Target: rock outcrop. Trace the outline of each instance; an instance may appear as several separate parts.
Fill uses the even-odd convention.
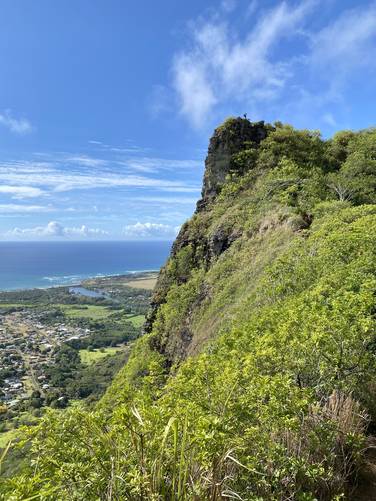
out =
[[[229,118],[219,127],[215,131],[209,143],[208,154],[205,161],[205,169],[202,193],[202,198],[197,205],[197,210],[201,210],[205,208],[210,201],[218,194],[221,188],[226,181],[226,176],[231,172],[235,171],[236,167],[233,162],[233,155],[244,149],[250,144],[258,146],[262,140],[266,138],[268,130],[263,121],[254,123],[245,118],[237,117],[239,118]]]
[[[229,173],[235,173],[237,168],[233,161],[234,155],[249,147],[258,147],[262,140],[266,138],[271,126],[264,123],[264,121],[252,122],[246,118],[239,117],[228,119],[214,131],[209,143],[208,152],[205,162],[205,169],[203,181],[202,197],[197,204],[197,213],[205,210],[219,193]],[[192,266],[198,266],[197,259],[208,266],[240,236],[236,231],[229,232],[219,227],[213,235],[207,235],[203,233],[193,235],[188,221],[182,227],[172,247],[171,258],[175,257],[184,247],[191,246],[192,250]],[[159,306],[165,302],[169,281],[166,275],[166,269],[162,268],[152,300],[151,307],[144,326],[144,332],[151,332]],[[185,276],[175,277],[177,283],[185,282]]]
[[[238,167],[234,161],[234,156],[244,150],[251,148],[257,148],[273,128],[270,124],[265,124],[264,121],[252,122],[245,118],[238,117],[228,119],[214,131],[209,143],[208,152],[205,162],[205,169],[203,181],[202,198],[198,201],[196,213],[198,215],[206,210],[209,215],[210,206],[227,180],[228,174],[244,174],[244,172],[237,172]],[[191,269],[203,267],[209,269],[213,262],[224,252],[241,236],[239,229],[219,225],[209,234],[202,227],[198,230],[192,230],[192,221],[188,221],[182,227],[172,247],[170,260],[177,262],[177,256],[185,249],[190,249],[188,267]],[[144,326],[145,333],[151,333],[160,306],[166,302],[166,296],[172,283],[179,285],[187,281],[189,276],[180,269],[175,269],[173,278],[167,266],[161,270],[151,303],[151,307]],[[189,326],[190,321],[189,316],[178,336],[181,345],[187,347],[192,337]],[[154,339],[157,344],[153,347],[165,353],[164,347],[158,345],[158,341]]]

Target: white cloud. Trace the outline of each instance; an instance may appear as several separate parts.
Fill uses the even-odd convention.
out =
[[[191,188],[180,181],[131,174],[125,174],[119,170],[107,170],[99,173],[93,174],[91,169],[84,165],[79,169],[72,169],[68,170],[65,166],[58,163],[48,162],[29,162],[11,162],[0,164],[0,182],[24,187],[26,183],[35,187],[41,187],[56,192],[62,192],[79,189],[111,188],[128,187],[148,188],[163,189],[168,188],[170,189]],[[174,165],[180,165],[173,161],[166,161],[166,165],[170,168]],[[158,162],[151,160],[150,166],[158,164],[163,161],[159,159]],[[199,165],[192,161],[192,165]],[[184,166],[188,164],[181,161]]]
[[[199,160],[181,159],[169,159],[149,157],[141,157],[118,162],[121,165],[127,166],[133,170],[143,172],[157,172],[161,170],[180,170],[185,169],[189,170],[198,169],[203,167],[203,162]]]
[[[126,146],[116,146],[109,144],[104,143],[101,141],[93,140],[89,140],[88,143],[98,148],[103,152],[126,153],[130,153],[132,154],[146,152],[150,148],[141,147],[135,144],[133,140],[125,140]]]
[[[99,167],[103,166],[107,164],[107,161],[102,159],[95,158],[85,155],[80,155],[76,156],[73,156],[66,159],[67,162],[70,163],[81,165],[88,167]]]
[[[190,186],[192,187],[186,186],[178,186],[174,187],[161,187],[161,191],[167,192],[184,193],[196,193],[198,197],[199,196],[201,192],[201,186]]]
[[[156,188],[180,186],[180,182],[164,180],[132,175],[122,176],[115,174],[110,174],[106,176],[101,176],[79,175],[75,173],[69,174],[56,174],[57,175],[51,177],[57,180],[54,191],[61,192],[77,189],[109,188],[124,187],[135,187],[146,188],[144,187]]]
[[[374,80],[376,65],[376,1],[371,1],[351,9],[330,7],[317,0],[274,2],[274,7],[268,8],[264,3],[253,0],[236,13],[248,21],[248,27],[243,35],[236,24],[232,24],[233,14],[225,14],[232,10],[232,2],[224,0],[215,13],[209,9],[195,21],[190,24],[186,48],[175,54],[172,63],[172,87],[175,92],[180,113],[196,128],[206,126],[223,116],[246,111],[256,119],[261,118],[282,119],[304,125],[321,123],[333,127],[343,127],[348,125],[339,123],[339,118],[350,109],[351,103],[347,98],[348,91],[355,87],[359,95],[363,86],[367,89]],[[319,25],[320,19],[319,8],[328,8],[332,13],[332,19]],[[328,115],[325,108],[335,104],[336,125]]]
[[[32,131],[32,126],[30,122],[25,118],[14,118],[9,110],[4,110],[0,115],[0,123],[6,127],[12,132],[19,134],[24,134],[28,133]]]
[[[130,225],[125,226],[123,230],[123,235],[127,238],[144,239],[148,238],[155,239],[171,239],[175,237],[179,230],[179,227],[172,226],[167,224],[146,222],[146,223],[137,222],[136,224]]]
[[[148,109],[152,118],[158,117],[161,113],[165,112],[172,111],[172,106],[173,94],[170,89],[164,86],[160,85],[154,85],[152,89],[151,96],[148,105]]]
[[[161,197],[153,196],[147,196],[143,197],[135,197],[131,200],[137,201],[141,201],[145,203],[169,204],[175,204],[173,205],[180,204],[193,205],[197,202],[197,198],[189,197],[173,197],[169,196],[167,197],[159,196]]]
[[[27,186],[20,186],[0,185],[0,193],[4,194],[8,194],[12,196],[12,198],[17,199],[30,198],[42,196],[44,192],[39,188]]]
[[[205,62],[194,62],[195,56],[187,54],[181,54],[176,59],[173,70],[174,72],[174,84],[177,92],[180,99],[181,113],[187,117],[195,127],[200,127],[206,115],[210,112],[212,107],[216,104],[217,100],[211,85],[206,75],[206,66]]]
[[[55,210],[50,206],[31,205],[11,204],[0,204],[0,213],[28,213],[49,212]]]
[[[7,238],[28,239],[33,239],[40,238],[44,239],[53,238],[89,238],[104,237],[108,235],[108,232],[97,228],[90,228],[85,225],[78,227],[66,227],[56,221],[51,221],[45,226],[39,226],[31,228],[21,228],[17,227],[12,230],[7,232],[4,236]]]
[[[315,66],[328,66],[331,70],[328,76],[330,78],[336,77],[337,71],[353,71],[355,67],[363,66],[371,64],[375,67],[376,61],[374,55],[374,49],[376,41],[376,4],[373,3],[367,7],[363,6],[357,9],[348,10],[342,13],[334,22],[312,36],[312,54],[311,59]]]
[[[181,113],[187,117],[195,127],[199,127],[204,123],[214,106],[230,98],[248,102],[253,99],[270,98],[277,94],[284,86],[289,76],[288,61],[274,61],[272,57],[272,49],[284,39],[301,33],[303,22],[315,2],[307,0],[294,7],[284,2],[267,12],[249,32],[243,40],[236,37],[226,22],[210,19],[203,23],[196,24],[192,32],[193,46],[177,55],[173,64],[174,84],[179,100]]]
[[[106,231],[101,229],[95,228],[90,228],[85,225],[81,225],[80,227],[65,228],[64,230],[65,234],[71,236],[92,237],[96,237],[109,235],[109,232]]]
[[[118,153],[132,153],[132,154],[144,152],[149,148],[144,148],[136,146],[120,147],[115,147],[107,145],[106,144],[106,149],[111,152]]]

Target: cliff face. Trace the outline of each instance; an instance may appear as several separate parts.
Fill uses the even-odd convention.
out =
[[[216,129],[209,143],[203,182],[202,197],[192,218],[183,225],[173,245],[170,258],[161,271],[152,301],[152,307],[145,326],[146,333],[152,333],[150,344],[166,357],[167,363],[180,361],[190,354],[199,352],[206,343],[231,326],[234,319],[245,318],[251,313],[247,309],[255,301],[254,294],[258,278],[293,239],[307,230],[313,221],[315,206],[320,203],[339,200],[346,204],[337,194],[347,189],[354,203],[361,200],[374,201],[374,187],[370,198],[363,198],[373,181],[365,175],[362,187],[356,187],[356,174],[349,174],[348,167],[352,160],[352,141],[361,141],[351,133],[341,133],[336,141],[324,142],[315,132],[301,131],[279,124],[275,126],[238,117],[229,119]],[[167,305],[177,302],[177,310],[173,314]],[[364,166],[364,172],[369,172],[369,167]],[[187,295],[183,300],[179,295]]]
[[[231,118],[216,130],[210,140],[207,156],[205,162],[205,170],[203,182],[202,198],[198,203],[198,210],[201,210],[209,204],[219,192],[221,187],[225,184],[228,174],[235,173],[238,169],[233,160],[234,155],[250,146],[257,147],[262,140],[266,138],[268,131],[263,121],[254,123],[250,122],[248,119],[236,118]]]
[[[198,321],[196,317],[205,315],[206,310],[210,308],[215,287],[210,282],[217,269],[215,265],[220,257],[224,253],[239,239],[247,246],[254,243],[247,231],[248,212],[258,204],[253,187],[262,171],[257,163],[260,147],[271,132],[276,128],[263,122],[252,122],[245,118],[229,118],[215,130],[210,140],[206,159],[201,200],[198,201],[196,212],[192,218],[183,225],[172,247],[171,255],[165,267],[162,268],[152,300],[151,308],[144,328],[146,333],[154,332],[151,341],[152,346],[165,355],[169,363],[183,359],[187,354],[197,352],[207,340],[216,335],[219,324],[226,325],[239,306],[237,297],[233,305],[228,305],[227,320],[223,320],[223,311],[219,311],[208,323]],[[197,289],[189,309],[168,332],[164,332],[162,307],[166,302],[169,293],[177,286],[185,284],[199,270],[206,273],[208,280],[196,284]],[[239,192],[236,200],[229,194],[221,194],[222,189],[246,180],[248,175],[249,180]],[[293,224],[283,229],[276,251],[285,244],[286,232],[291,234]],[[264,231],[271,225],[280,225],[279,214],[263,222]],[[267,266],[274,253],[260,260],[260,268]],[[307,224],[302,218],[296,225],[299,230]],[[253,286],[252,280],[248,284],[249,294]],[[242,280],[237,276],[236,281]]]
[[[215,130],[210,140],[206,159],[201,200],[197,204],[196,214],[204,212],[201,219],[210,219],[211,206],[230,176],[243,175],[254,166],[248,163],[246,166],[237,164],[234,159],[238,153],[257,149],[261,143],[274,128],[270,125],[266,126],[263,121],[253,123],[247,119],[239,117],[229,119]],[[242,227],[228,227],[228,225],[221,225],[213,232],[207,233],[205,225],[196,231],[192,228],[196,221],[200,219],[200,214],[198,217],[184,224],[173,244],[169,264],[174,261],[184,248],[189,249],[190,261],[187,266],[192,268],[203,266],[208,269],[213,261],[221,255],[242,233]],[[151,333],[159,307],[165,302],[167,293],[172,283],[168,267],[162,268],[152,300],[151,307],[144,329],[146,333]],[[180,336],[182,338],[184,347],[180,347],[179,351],[181,355],[185,353],[187,346],[191,340],[191,332],[189,326],[184,326]],[[184,283],[189,275],[186,271],[179,270],[173,281],[179,284]],[[199,297],[198,303],[202,301]]]

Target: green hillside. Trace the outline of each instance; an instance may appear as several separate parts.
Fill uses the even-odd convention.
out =
[[[302,131],[280,124],[251,123],[247,119],[230,118],[214,132],[209,146],[202,197],[192,218],[183,226],[173,246],[171,256],[159,276],[144,336],[136,341],[129,359],[95,409],[77,407],[63,411],[51,411],[35,426],[24,430],[21,440],[14,447],[23,449],[28,458],[0,487],[3,500],[211,500],[234,499],[252,501],[366,500],[375,498],[372,449],[376,418],[376,333],[375,329],[376,253],[376,129],[339,132],[331,140],[323,140],[318,132]],[[21,454],[11,448],[8,454]]]

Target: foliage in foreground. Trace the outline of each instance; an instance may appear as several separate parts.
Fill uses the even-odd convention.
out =
[[[93,413],[72,409],[62,415],[52,412],[36,427],[27,432],[32,440],[32,463],[30,472],[7,482],[16,499],[23,499],[38,493],[41,499],[57,499],[55,487],[62,499],[219,499],[224,496],[246,499],[316,499],[331,499],[342,494],[364,447],[364,432],[368,419],[360,405],[367,407],[372,419],[375,377],[374,318],[376,226],[376,210],[373,206],[344,210],[334,217],[324,218],[306,239],[298,241],[278,259],[261,281],[259,293],[267,302],[252,314],[252,319],[225,335],[198,357],[188,359],[164,386],[165,374],[162,357],[149,350],[146,338],[141,339],[132,359],[114,385],[114,394],[107,395],[100,410]],[[116,402],[114,413],[108,412],[109,402]],[[131,379],[143,372],[143,379]]]
[[[237,224],[246,229],[235,244],[209,264],[197,258],[200,248],[188,247],[166,266],[165,284],[175,278],[166,289],[166,302],[157,315],[153,332],[137,341],[128,362],[94,412],[73,408],[63,412],[52,411],[36,426],[26,430],[18,447],[30,446],[29,466],[2,484],[3,499],[11,501],[30,499],[57,500],[216,500],[222,499],[306,501],[350,499],[357,471],[363,460],[368,425],[376,420],[375,396],[376,378],[375,296],[376,292],[376,214],[371,167],[375,168],[375,141],[371,132],[354,138],[351,133],[342,134],[328,146],[317,136],[279,129],[258,154],[258,162],[270,166],[255,178],[232,178],[209,213],[196,216],[190,224],[190,232],[202,235],[202,227],[210,234],[229,208],[235,211]],[[200,353],[168,368],[171,360],[163,349],[189,320],[196,336],[220,317],[222,333],[213,338]],[[291,225],[291,217],[310,216],[310,228]],[[338,194],[331,184],[349,189],[352,197]],[[245,151],[242,162],[256,155]],[[253,284],[243,284],[248,273]]]

